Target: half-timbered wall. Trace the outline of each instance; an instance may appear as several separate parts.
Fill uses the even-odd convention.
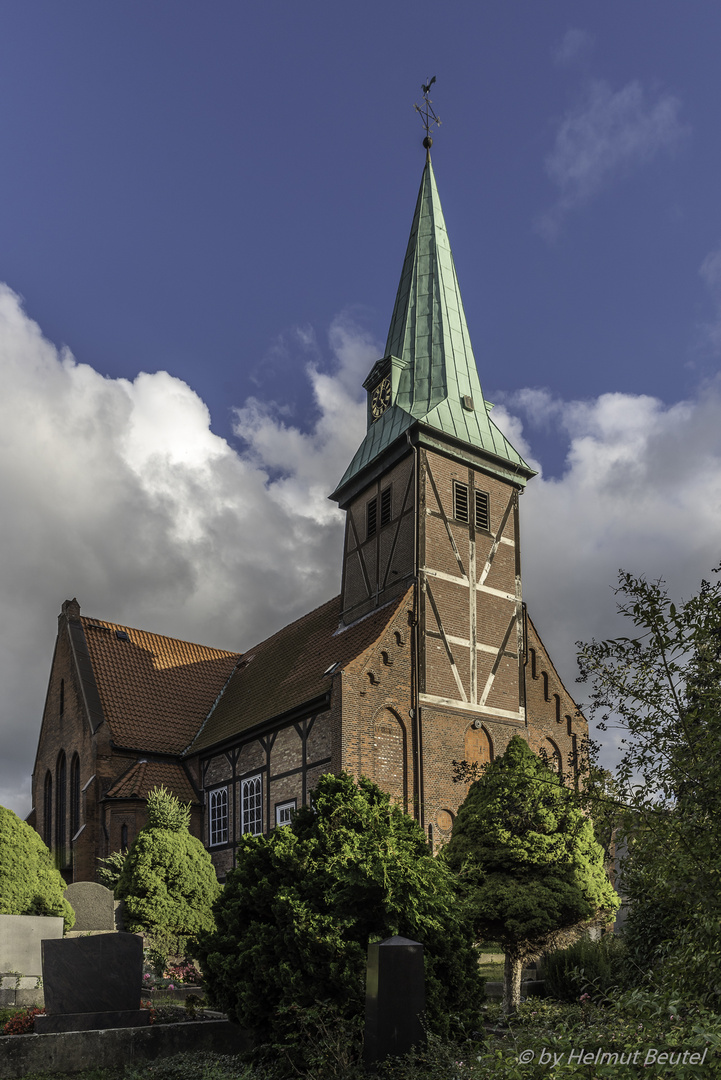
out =
[[[415,502],[413,458],[411,454],[374,482],[350,504],[347,512],[343,572],[343,620],[347,625],[395,597],[407,588],[414,571],[414,506]],[[390,489],[390,515],[387,521],[383,518],[383,494]],[[369,536],[369,506],[375,499],[374,528]]]
[[[332,709],[325,712],[280,725],[276,729],[251,738],[239,737],[236,743],[201,759],[199,765],[204,793],[205,816],[203,841],[209,850],[217,873],[221,880],[234,865],[237,846],[243,831],[243,782],[260,776],[262,800],[261,831],[266,834],[276,825],[276,807],[295,801],[296,808],[307,803],[309,792],[323,773],[332,770]],[[222,843],[211,843],[210,803],[212,793],[224,789],[228,790],[228,839]]]
[[[420,637],[420,695],[424,751],[425,822],[434,841],[448,839],[456,811],[468,788],[452,783],[452,760],[487,760],[503,752],[512,734],[526,729],[523,659],[524,638],[518,529],[518,487],[486,472],[440,454],[421,449],[419,521]],[[476,514],[477,491],[480,513]]]

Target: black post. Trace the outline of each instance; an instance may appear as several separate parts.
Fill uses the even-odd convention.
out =
[[[413,1045],[425,1042],[425,1034],[419,1018],[425,1008],[425,990],[423,945],[400,936],[395,936],[378,943],[370,945],[368,951],[364,1056],[366,1066],[372,1067],[390,1056],[404,1055]]]

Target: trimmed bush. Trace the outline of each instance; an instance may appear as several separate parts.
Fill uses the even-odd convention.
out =
[[[0,806],[0,914],[25,915],[61,916],[64,920],[65,930],[71,929],[75,921],[75,915],[71,906],[63,896],[66,885],[59,871],[55,868],[51,853],[36,831],[9,809]]]
[[[470,933],[459,916],[454,876],[443,861],[432,856],[421,828],[369,780],[323,775],[312,795],[312,807],[301,807],[288,827],[276,828],[269,837],[245,835],[239,845],[236,869],[231,872],[216,908],[217,931],[200,936],[199,950],[206,986],[212,999],[235,1021],[252,1029],[260,1040],[282,1047],[300,1046],[319,1009],[330,1025],[350,1025],[358,1034],[363,1019],[368,944],[397,934],[422,942],[425,950],[427,1016],[430,1026],[441,1034],[478,1022],[478,1007],[484,995]]]
[[[148,795],[148,823],[139,833],[125,860],[116,890],[116,896],[125,901],[124,916],[125,925],[128,931],[149,933],[158,940],[167,942],[177,938],[182,946],[183,940],[214,928],[212,905],[221,890],[209,854],[198,839],[190,835],[188,828],[190,811],[164,788],[158,788]]]

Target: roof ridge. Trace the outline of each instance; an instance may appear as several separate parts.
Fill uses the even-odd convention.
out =
[[[340,601],[342,595],[338,594],[289,623],[279,628],[276,632],[257,642],[238,656],[242,659],[246,659],[251,660],[249,655],[254,650],[269,643],[280,634],[283,634],[299,623],[332,604]]]

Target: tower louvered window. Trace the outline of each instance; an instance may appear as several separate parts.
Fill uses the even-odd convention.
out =
[[[262,781],[260,775],[242,782],[241,787],[242,821],[242,833],[249,833],[256,835],[262,833]]]
[[[475,490],[474,494],[475,500],[475,510],[474,521],[476,530],[488,531],[490,527],[490,517],[489,496],[486,492]]]
[[[377,499],[373,498],[367,503],[366,522],[367,526],[366,533],[367,538],[371,537],[376,533],[377,525]]]
[[[210,792],[209,802],[210,846],[228,842],[228,794],[227,787]]]
[[[382,528],[390,522],[391,518],[391,510],[392,506],[391,497],[391,486],[381,492],[380,517],[380,527]]]
[[[469,493],[468,486],[454,481],[453,485],[454,517],[457,521],[469,522]]]

